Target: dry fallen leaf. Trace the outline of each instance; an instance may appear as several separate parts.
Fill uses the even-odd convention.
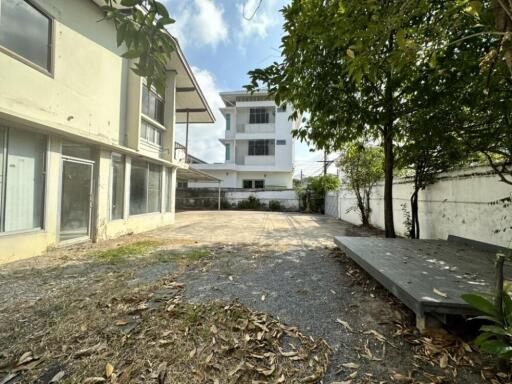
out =
[[[114,371],[114,368],[112,364],[108,363],[107,363],[105,367],[105,376],[108,378],[110,378],[112,375]]]
[[[351,363],[347,363],[341,364],[343,367],[353,369],[358,369],[360,366],[360,364],[355,364],[357,363],[349,362]]]
[[[433,292],[436,294],[444,298],[447,298],[448,296],[447,294],[435,288],[434,287]]]
[[[128,324],[128,321],[121,319],[115,321],[115,325],[120,326],[122,326]]]
[[[353,332],[353,330],[349,324],[348,323],[348,322],[338,319],[336,319],[336,323],[337,322],[342,325],[348,330],[351,332]]]
[[[448,365],[448,355],[444,353],[440,359],[439,366],[443,369],[447,367]]]

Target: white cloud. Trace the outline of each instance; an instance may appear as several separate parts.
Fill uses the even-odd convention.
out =
[[[279,23],[278,5],[276,0],[247,0],[245,3],[239,4],[239,11],[241,19],[241,38],[247,38],[257,36],[261,38],[266,38],[268,34],[268,30]]]
[[[178,40],[182,47],[189,46],[193,46],[197,47],[208,46],[216,47],[219,43],[228,41],[228,26],[224,18],[224,9],[220,6],[216,5],[212,0],[192,0],[194,1],[177,2],[169,1],[169,7],[172,15],[176,15],[176,23],[169,26],[168,29]]]
[[[216,122],[212,124],[189,124],[189,154],[208,162],[223,162],[224,158],[224,147],[218,140],[224,135],[225,120],[222,114],[218,109],[224,106],[219,93],[220,91],[213,76],[208,70],[192,67],[192,70],[204,95],[208,102],[216,118]],[[181,124],[177,126],[177,137],[179,142],[185,144],[185,125]]]

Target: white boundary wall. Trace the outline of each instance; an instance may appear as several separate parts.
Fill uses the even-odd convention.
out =
[[[512,186],[499,181],[498,177],[487,167],[474,167],[443,174],[437,182],[419,193],[419,204],[420,238],[425,239],[446,239],[450,234],[498,245],[509,247],[512,240],[512,205],[504,209],[502,205],[489,205],[490,202],[512,195]],[[401,205],[405,203],[410,213],[410,206],[409,199],[412,192],[412,183],[407,179],[396,179],[393,188],[393,203],[395,227],[397,234],[406,236],[405,220]],[[356,199],[352,192],[342,187],[338,193],[337,217],[345,221],[360,225],[361,221],[357,210],[349,210],[355,206]],[[371,224],[379,228],[384,228],[383,183],[374,186],[371,202]],[[509,228],[504,232],[495,233],[496,229]],[[334,198],[331,193],[326,200]]]
[[[264,191],[250,190],[246,191],[242,190],[238,190],[234,191],[226,190],[225,194],[225,198],[231,203],[238,203],[239,201],[246,200],[251,196],[254,196],[260,200],[260,202],[265,203],[268,207],[268,203],[272,200],[280,201],[278,202],[287,209],[294,210],[299,210],[299,201],[296,194],[294,190],[290,190],[265,190]]]

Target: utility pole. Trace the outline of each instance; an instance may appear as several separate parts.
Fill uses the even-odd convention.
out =
[[[327,157],[327,153],[328,152],[324,151],[324,156],[323,160],[317,162],[323,163],[323,174],[324,176],[328,173],[327,172],[328,167],[336,160],[328,160]]]
[[[187,109],[186,116],[186,132],[185,151],[185,163],[189,163],[188,154],[189,136],[189,112]]]

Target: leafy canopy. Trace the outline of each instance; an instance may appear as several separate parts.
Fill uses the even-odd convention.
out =
[[[175,43],[166,30],[165,26],[176,22],[170,16],[164,4],[155,0],[104,0],[106,5],[102,7],[106,19],[114,22],[117,32],[117,43],[119,47],[124,44],[128,50],[123,54],[124,58],[135,60],[132,70],[138,75],[146,78],[149,88],[153,83],[161,94],[165,90],[166,66],[175,48]]]

